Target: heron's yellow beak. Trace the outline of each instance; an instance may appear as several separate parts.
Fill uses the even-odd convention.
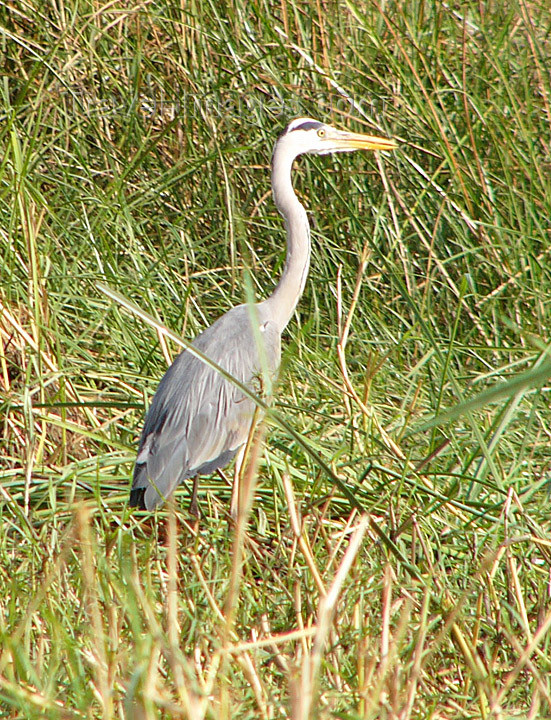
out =
[[[334,136],[330,138],[336,149],[347,150],[355,150],[359,149],[374,150],[392,150],[398,148],[398,143],[394,140],[390,138],[353,133],[345,131],[336,131]]]

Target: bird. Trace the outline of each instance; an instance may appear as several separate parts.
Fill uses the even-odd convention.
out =
[[[193,479],[190,512],[199,516],[197,501],[197,478],[223,468],[243,449],[250,432],[257,405],[241,389],[189,351],[184,349],[177,357],[161,379],[146,416],[139,444],[128,505],[150,511],[165,501],[183,481]],[[258,392],[258,379],[264,373],[276,380],[281,354],[281,336],[292,317],[305,286],[309,270],[311,250],[310,229],[307,213],[294,191],[291,177],[294,160],[302,154],[322,155],[360,150],[394,150],[398,145],[392,138],[366,135],[343,130],[308,117],[299,117],[290,122],[276,140],[271,163],[271,185],[275,204],[284,221],[286,232],[286,259],[280,279],[270,295],[253,306],[241,304],[230,309],[196,337],[192,345],[254,392]]]

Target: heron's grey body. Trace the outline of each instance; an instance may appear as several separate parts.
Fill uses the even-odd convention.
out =
[[[184,351],[176,359],[162,378],[147,415],[139,446],[130,498],[131,505],[150,510],[168,497],[184,479],[212,472],[227,465],[248,438],[256,405],[239,388],[191,353]],[[272,162],[272,186],[275,202],[284,219],[287,233],[287,257],[281,278],[270,297],[252,307],[241,305],[231,309],[196,338],[193,344],[213,361],[252,390],[258,390],[255,379],[267,372],[274,379],[279,367],[281,334],[291,318],[305,285],[310,261],[310,235],[307,214],[294,192],[291,181],[293,160],[302,153],[322,154],[360,149],[392,149],[396,144],[391,140],[347,133],[307,118],[300,118],[291,122],[276,142]]]
[[[188,478],[210,473],[227,465],[247,438],[255,408],[255,403],[237,387],[191,353],[184,351],[178,356],[162,378],[147,415],[138,452],[131,495],[130,504],[150,509],[169,496],[176,486]],[[254,383],[266,371],[274,378],[279,367],[280,353],[280,334],[275,323],[268,318],[265,307],[259,303],[254,313],[245,304],[235,307],[221,317],[196,338],[193,344],[214,362],[240,381],[255,390]],[[258,321],[258,331],[253,330],[253,314]],[[258,346],[260,337],[264,345],[262,358]]]

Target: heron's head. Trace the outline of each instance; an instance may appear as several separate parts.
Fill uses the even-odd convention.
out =
[[[290,122],[278,139],[277,145],[283,145],[288,152],[295,157],[303,153],[322,154],[341,152],[348,152],[362,149],[371,150],[391,150],[397,148],[397,143],[393,139],[348,132],[338,129],[330,125],[308,118],[300,117]]]

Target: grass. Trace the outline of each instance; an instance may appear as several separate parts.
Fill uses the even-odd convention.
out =
[[[80,0],[34,4],[19,0],[0,4],[0,216],[1,282],[0,717],[13,718],[419,718],[551,718],[549,443],[550,234],[551,14],[546,3],[299,3],[91,3]],[[105,295],[97,282],[114,289],[165,327],[189,339],[245,295],[249,281],[259,298],[268,293],[284,262],[284,230],[269,195],[269,155],[277,133],[295,115],[309,115],[360,131],[393,135],[403,143],[393,155],[302,159],[295,170],[296,188],[311,212],[314,250],[307,289],[284,338],[283,370],[273,407],[283,421],[253,442],[243,491],[253,507],[233,526],[228,517],[231,475],[202,479],[202,521],[196,528],[187,514],[186,490],[153,517],[130,513],[127,503],[136,445],[146,404],[179,345]]]

